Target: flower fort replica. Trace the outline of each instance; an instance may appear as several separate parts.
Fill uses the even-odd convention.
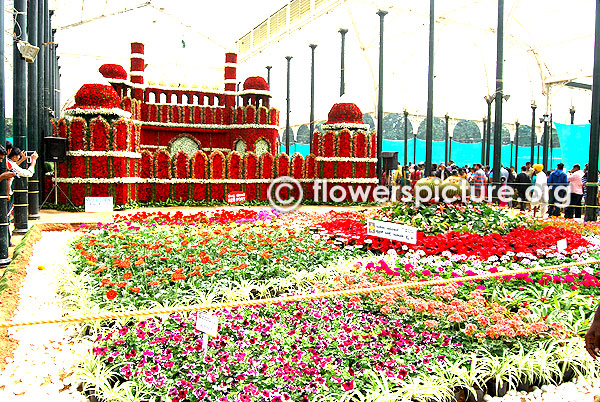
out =
[[[173,200],[184,201],[225,200],[230,191],[245,191],[248,200],[265,199],[269,183],[276,176],[293,176],[303,183],[306,196],[312,197],[312,182],[316,178],[326,178],[345,186],[363,186],[374,183],[376,136],[365,132],[361,110],[355,104],[337,104],[331,109],[324,133],[314,133],[313,153],[305,158],[298,153],[294,155],[278,154],[279,111],[271,107],[269,87],[263,77],[250,77],[245,80],[241,91],[236,93],[237,54],[225,53],[224,91],[217,91],[149,85],[144,83],[144,44],[131,43],[130,77],[121,65],[104,64],[98,69],[110,85],[84,84],[75,96],[75,105],[66,110],[64,118],[53,121],[53,135],[67,138],[67,161],[59,165],[57,183],[76,205],[83,205],[86,196],[112,196],[116,205],[137,201],[144,202]],[[61,194],[60,202],[65,203],[67,199]],[[240,104],[236,106],[236,97],[240,98]]]

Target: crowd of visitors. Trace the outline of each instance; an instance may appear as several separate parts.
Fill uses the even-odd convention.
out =
[[[447,163],[432,164],[433,175],[443,180],[453,176],[464,178],[470,183],[471,196],[479,198],[484,198],[490,194],[490,185],[495,184],[511,187],[514,191],[514,196],[508,205],[523,210],[532,210],[535,215],[561,216],[564,210],[564,217],[569,219],[582,217],[582,201],[585,196],[585,185],[587,181],[588,164],[583,171],[579,164],[575,164],[570,170],[566,171],[563,163],[557,164],[556,168],[550,171],[545,171],[543,165],[528,162],[517,171],[513,166],[508,168],[501,166],[499,182],[494,181],[490,167],[477,163],[471,166],[458,166],[452,160]],[[418,164],[410,164],[406,166],[398,165],[398,169],[392,173],[389,184],[399,186],[410,186],[414,188],[418,180],[425,177],[425,166],[422,162]]]

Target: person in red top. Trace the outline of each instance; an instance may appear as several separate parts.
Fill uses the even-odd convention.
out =
[[[413,165],[413,169],[411,172],[410,177],[411,185],[411,189],[414,191],[415,186],[417,181],[421,179],[422,177],[421,170],[420,172],[419,166],[415,165]]]
[[[471,183],[473,190],[473,195],[477,198],[481,198],[485,197],[485,185],[487,181],[486,175],[482,168],[482,164],[475,164],[475,168],[476,170],[471,177]]]

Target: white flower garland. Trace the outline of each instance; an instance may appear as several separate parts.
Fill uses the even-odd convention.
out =
[[[336,123],[334,124],[323,124],[322,127],[323,130],[328,130],[351,129],[369,129],[369,124],[353,123]]]
[[[377,162],[377,158],[371,158],[363,157],[365,158],[357,157],[320,157],[320,156],[315,158],[316,161],[327,161],[348,162]]]
[[[188,183],[209,184],[254,184],[271,183],[274,179],[204,179],[182,178],[163,179],[155,178],[123,177],[115,178],[57,178],[56,182],[61,183],[78,184],[89,183],[93,184],[128,183],[145,183],[168,184],[184,184]],[[371,183],[375,184],[378,182],[377,178],[356,178],[334,179],[306,178],[301,179],[294,179],[299,182],[304,183],[309,183],[318,180],[330,183],[370,184]]]
[[[195,124],[163,122],[148,122],[135,120],[134,122],[140,123],[144,126],[167,127],[193,128],[204,129],[271,129],[279,129],[279,126],[273,125],[247,124],[231,124],[227,125],[205,124]]]
[[[268,90],[260,90],[250,89],[248,90],[244,90],[239,92],[238,94],[239,96],[248,95],[265,95],[271,97],[271,92]]]
[[[125,84],[127,85],[131,83],[126,79],[107,78],[106,78],[107,81],[111,84],[115,83],[116,84]]]
[[[141,153],[134,152],[128,151],[87,151],[80,150],[76,151],[68,151],[66,155],[73,157],[81,156],[88,157],[98,157],[102,156],[117,157],[123,157],[137,159],[141,158]]]
[[[72,109],[67,109],[62,115],[69,116],[75,116],[83,114],[102,115],[115,115],[120,116],[126,118],[131,118],[131,113],[126,111],[119,108],[95,108],[91,109],[77,108]]]

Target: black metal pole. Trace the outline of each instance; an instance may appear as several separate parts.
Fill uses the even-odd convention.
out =
[[[590,138],[589,165],[588,170],[586,206],[590,207],[585,209],[585,221],[595,221],[597,218],[597,209],[593,207],[598,205],[597,201],[598,183],[598,157],[600,118],[600,0],[596,0],[596,7],[595,32],[594,61],[592,95],[591,125]]]
[[[39,133],[37,107],[38,103],[37,82],[37,66],[36,62],[27,64],[27,133],[30,150],[34,150],[40,153],[38,131]],[[28,181],[28,189],[29,219],[39,219],[39,168],[34,170],[34,174]],[[38,0],[29,0],[27,12],[27,33],[29,43],[35,46],[39,45],[37,33],[38,27],[37,21],[38,15]]]
[[[448,128],[449,120],[449,116],[446,112],[445,119],[445,151],[444,160],[446,165],[448,162],[448,152],[449,132],[449,126]]]
[[[504,29],[504,0],[498,0],[498,15],[497,38],[497,51],[496,74],[495,110],[494,133],[494,144],[493,177],[493,181],[497,183],[501,183],[500,175],[501,167],[502,132],[502,110],[504,94],[503,91],[503,51]],[[492,190],[494,196],[498,197],[499,187],[493,185]]]
[[[345,36],[349,29],[341,28],[337,31],[341,34],[341,54],[340,87],[340,96],[342,96],[345,92]]]
[[[553,122],[552,113],[550,114],[549,131],[549,144],[550,142],[549,150],[550,154],[549,163],[549,168],[551,171],[553,164],[553,131],[552,133]]]
[[[513,157],[513,152],[514,140],[511,140],[510,145],[510,150],[511,152],[509,162],[509,166],[508,166],[509,168],[511,163],[512,165]]]
[[[518,156],[519,138],[519,132],[520,124],[517,120],[515,123],[515,166],[514,164],[515,169],[515,173],[519,172]]]
[[[483,116],[483,125],[482,140],[481,145],[482,143],[481,158],[481,163],[485,165],[485,153],[486,149],[487,125],[487,118]]]
[[[404,113],[404,166],[408,166],[408,157],[407,152],[408,146],[407,141],[408,143],[408,114],[407,110],[404,110],[403,115]]]
[[[574,124],[575,107],[572,104],[569,109],[571,120],[570,119],[570,124]]]
[[[413,163],[416,164],[416,160],[417,136],[417,131],[414,131],[414,138],[413,147],[414,147],[413,152]],[[412,129],[414,130],[414,128]]]
[[[315,100],[314,88],[315,80],[315,48],[318,46],[315,44],[310,44],[309,46],[311,49],[311,80],[310,97],[311,101],[310,110],[310,124],[309,141],[309,145],[310,153],[312,153],[312,149],[314,126],[314,110],[315,104],[314,106]]]
[[[61,105],[60,98],[60,67],[59,62],[60,56],[57,55],[55,60],[56,70],[55,78],[56,82],[55,87],[55,95],[56,101],[55,99],[56,109],[55,113],[57,119],[60,118]]]
[[[8,198],[6,181],[0,181],[0,266],[7,266],[11,261],[8,253],[9,239],[9,229],[7,217],[7,210]],[[5,123],[5,64],[3,61],[0,65],[0,145],[4,146],[6,140]],[[5,46],[4,39],[4,35],[0,35],[0,60],[4,61]],[[0,174],[5,172],[6,166],[4,158],[0,163]],[[4,33],[4,18],[0,18],[0,32]],[[0,0],[0,10],[4,10],[4,0]]]
[[[426,123],[426,150],[425,173],[426,177],[432,175],[432,142],[433,120],[433,85],[434,63],[434,33],[435,29],[434,6],[434,0],[430,0],[429,19],[429,44],[428,67],[428,97]]]
[[[271,90],[270,83],[270,73],[272,66],[266,66],[267,72],[267,81],[269,88],[269,90]]]
[[[535,125],[536,123],[535,118],[536,110],[537,106],[534,100],[531,104],[532,114],[531,135],[531,144],[530,142],[531,150],[530,160],[531,164],[533,164],[535,159],[534,160],[535,152],[535,145],[537,141],[535,129]]]
[[[548,123],[549,115],[544,113],[543,118],[543,129],[542,146],[543,156],[542,163],[544,167],[544,169],[548,169],[548,135]]]
[[[452,154],[452,140],[453,136],[450,136],[449,140],[448,157],[448,161],[449,163],[452,159],[451,152]]]
[[[239,106],[240,106],[240,98],[239,94],[240,90],[240,86],[241,82],[238,82],[236,86],[236,90],[238,94],[236,97],[236,107]]]
[[[43,162],[44,148],[43,138],[53,134],[47,132],[48,127],[46,123],[48,118],[48,114],[45,108],[45,93],[44,89],[46,84],[44,75],[46,55],[46,50],[47,46],[43,44],[47,41],[46,34],[46,27],[49,23],[47,10],[48,6],[48,0],[38,0],[38,19],[37,42],[40,48],[36,61],[37,77],[37,92],[38,96],[36,109],[38,125],[38,130],[36,134],[38,137],[38,143],[40,147],[40,157],[36,166],[36,170],[42,171],[44,164]],[[40,179],[39,186],[41,190],[40,195],[43,194],[44,182]],[[41,174],[37,177],[43,177]]]
[[[486,96],[485,98],[487,105],[487,109],[488,113],[487,120],[486,143],[485,165],[490,165],[491,138],[491,105],[494,100],[494,96]]]
[[[286,118],[286,130],[285,134],[286,138],[285,137],[286,145],[286,154],[289,155],[290,140],[289,136],[290,130],[290,62],[293,56],[286,56],[287,64],[287,94],[286,101],[287,99]]]
[[[384,10],[378,10],[377,14],[380,19],[380,27],[379,34],[380,38],[379,51],[379,75],[378,96],[377,119],[377,164],[376,168],[378,181],[379,185],[382,183],[383,169],[382,151],[383,131],[382,125],[383,121],[383,51],[384,29],[384,17],[388,12]],[[345,41],[343,40],[345,33],[342,33],[342,47]],[[342,85],[341,89],[343,89],[343,80]],[[343,67],[342,69],[342,75],[343,73]]]

